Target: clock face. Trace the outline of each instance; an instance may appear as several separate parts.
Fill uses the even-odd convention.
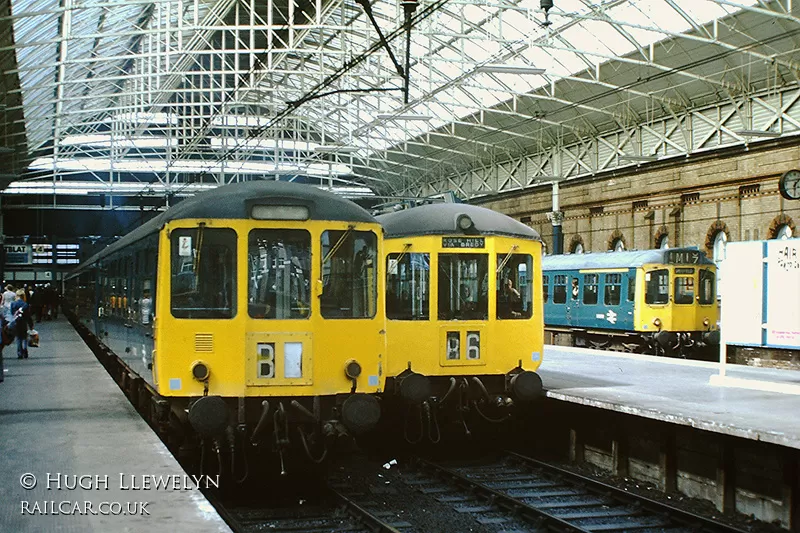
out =
[[[780,192],[783,197],[787,199],[794,200],[800,199],[800,170],[788,170],[781,176],[779,184]]]

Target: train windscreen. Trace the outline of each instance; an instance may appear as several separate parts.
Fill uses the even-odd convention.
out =
[[[387,290],[386,309],[388,318],[398,320],[429,320],[430,266],[430,255],[426,253],[394,253],[387,256]]]
[[[236,312],[236,233],[230,229],[207,228],[203,226],[195,228],[179,228],[171,231],[171,312],[175,318],[232,318]]]
[[[248,313],[251,318],[274,319],[301,319],[310,317],[311,267],[311,235],[307,230],[267,229],[258,229],[250,231],[248,243]]]
[[[373,232],[349,230],[326,230],[321,235],[323,288],[320,300],[322,317],[327,318],[370,318],[375,316],[377,307],[377,238]]]
[[[488,320],[488,256],[484,254],[438,254],[438,320]]]

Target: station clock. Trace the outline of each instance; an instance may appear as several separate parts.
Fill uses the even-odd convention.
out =
[[[796,200],[800,199],[800,170],[793,169],[784,172],[779,181],[779,187],[781,195],[785,198],[791,200]]]

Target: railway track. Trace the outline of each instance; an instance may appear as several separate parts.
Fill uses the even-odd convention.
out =
[[[265,491],[257,503],[224,505],[212,500],[235,533],[264,532],[320,533],[325,532],[441,533],[469,531],[476,533],[518,533],[552,531],[603,533],[624,531],[681,533],[696,532],[744,533],[744,530],[643,497],[551,465],[510,452],[504,452],[501,456],[489,459],[449,460],[445,463],[416,458],[389,471],[363,459],[358,467],[343,466],[331,473],[326,485],[312,501],[295,501],[286,507],[277,507],[274,499]]]
[[[257,504],[238,505],[234,504],[223,504],[210,498],[221,515],[235,533],[252,533],[268,531],[272,533],[328,533],[332,532],[361,533],[406,533],[406,529],[410,524],[397,521],[392,514],[382,510],[368,507],[369,503],[357,502],[339,489],[329,486],[319,502],[307,504],[303,502],[295,506],[275,507]]]
[[[743,533],[742,530],[625,491],[579,475],[508,451],[504,456],[494,462],[438,464],[419,459],[420,475],[407,479],[406,483],[425,493],[432,495],[439,501],[451,504],[457,511],[473,514],[479,524],[503,524],[503,531],[514,532],[550,530],[592,532],[637,531],[641,532],[664,531],[676,533],[693,531]]]

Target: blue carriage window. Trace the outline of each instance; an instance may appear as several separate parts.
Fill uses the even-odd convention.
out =
[[[710,304],[713,302],[716,295],[715,288],[715,275],[713,271],[705,269],[701,269],[699,272],[699,303],[705,305]]]
[[[532,284],[529,279],[533,264],[531,255],[525,254],[509,254],[503,255],[497,254],[496,278],[497,288],[497,319],[529,319],[532,315]]]
[[[666,304],[669,300],[669,272],[666,268],[647,272],[645,275],[646,288],[645,299],[645,304]]]
[[[250,232],[248,244],[248,315],[253,318],[280,319],[293,319],[308,318],[310,314],[311,268],[311,237],[309,232],[304,230],[270,229],[257,229]]]
[[[543,276],[543,299],[544,303],[547,303],[549,298],[549,276],[544,275],[546,276]]]
[[[171,312],[175,318],[232,318],[236,312],[236,234],[232,229],[208,228],[202,225],[196,228],[180,228],[170,231],[171,247]]]
[[[622,278],[621,274],[615,273],[605,274],[605,278],[604,301],[605,305],[619,305],[621,298],[621,288]]]
[[[677,304],[692,304],[694,301],[695,290],[693,277],[685,276],[679,276],[675,278],[675,287],[674,302]]]
[[[554,275],[553,298],[553,303],[558,304],[563,304],[566,302],[567,288],[566,290],[567,279],[567,275]]]
[[[392,253],[387,256],[387,287],[386,310],[388,319],[411,320],[429,320],[430,284],[430,255],[417,253]]]
[[[583,303],[591,305],[597,304],[598,298],[598,286],[599,274],[585,274],[583,277],[584,284],[583,289]]]
[[[628,282],[627,301],[632,302],[635,300],[636,284],[636,276],[635,272],[628,274],[627,280]]]

